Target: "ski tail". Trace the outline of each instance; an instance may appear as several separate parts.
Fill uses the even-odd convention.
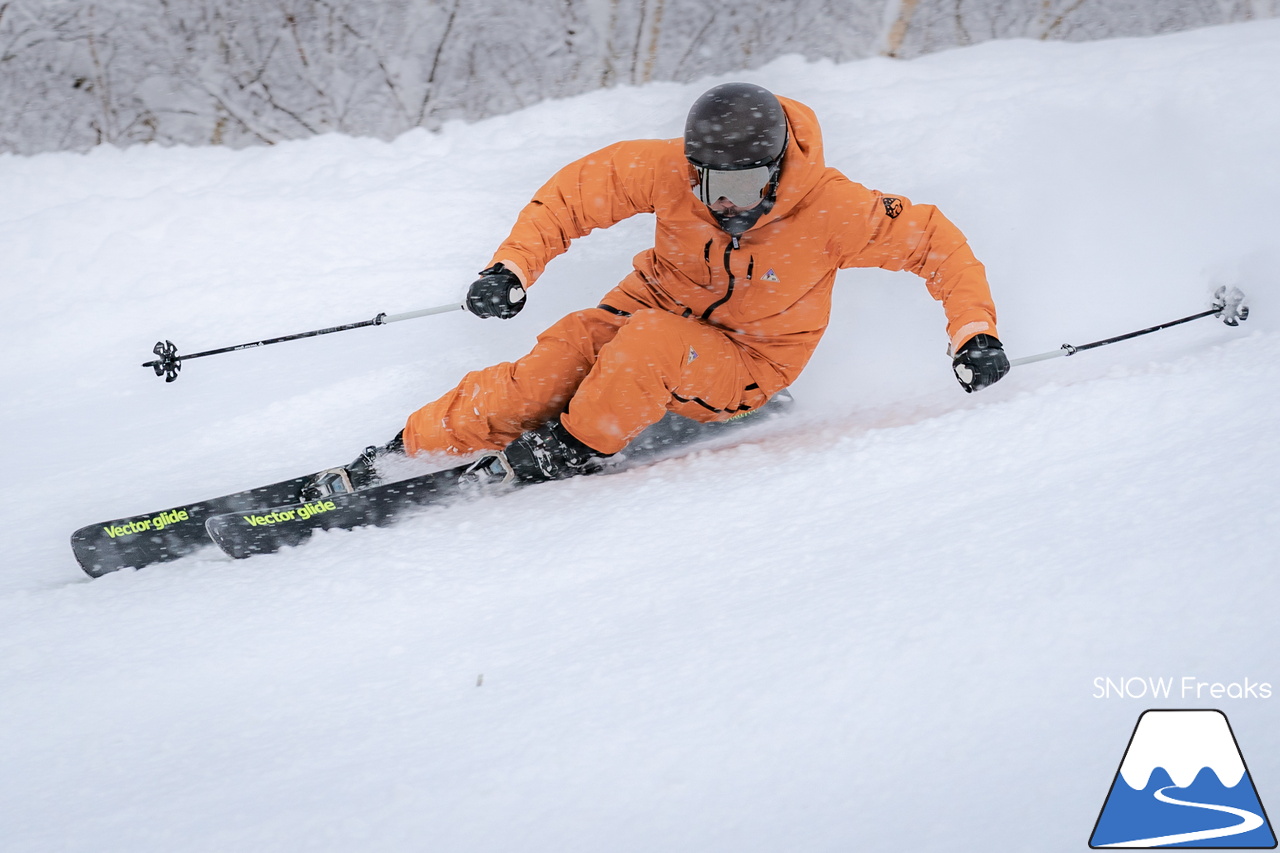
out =
[[[164,510],[91,524],[75,531],[70,538],[73,553],[81,568],[91,577],[97,577],[126,568],[138,568],[179,559],[212,544],[205,531],[205,520],[215,515],[296,501],[312,474],[210,499],[181,505]]]

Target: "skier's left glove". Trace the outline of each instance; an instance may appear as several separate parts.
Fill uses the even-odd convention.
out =
[[[499,263],[480,273],[481,277],[470,286],[464,305],[468,311],[481,318],[497,317],[503,319],[513,318],[524,307],[526,292],[518,277]]]
[[[1000,341],[994,336],[979,334],[964,344],[955,354],[953,360],[953,370],[960,384],[969,393],[982,389],[1000,380],[1010,369],[1010,364]]]

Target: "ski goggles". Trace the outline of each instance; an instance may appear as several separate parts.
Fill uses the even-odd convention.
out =
[[[697,196],[705,205],[710,206],[722,199],[726,199],[737,208],[750,209],[760,202],[773,176],[777,163],[752,168],[735,170],[720,170],[695,165],[698,178]]]

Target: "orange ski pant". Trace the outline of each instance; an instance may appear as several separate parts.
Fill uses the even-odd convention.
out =
[[[503,448],[526,430],[536,428],[561,413],[564,427],[586,445],[606,455],[617,452],[669,410],[702,422],[724,420],[767,401],[747,370],[751,355],[726,333],[703,322],[647,307],[625,315],[599,307],[568,314],[540,335],[531,353],[514,362],[505,362],[466,374],[457,387],[410,415],[403,435],[407,451],[466,455]]]

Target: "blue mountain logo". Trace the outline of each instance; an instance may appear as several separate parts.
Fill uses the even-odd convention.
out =
[[[1131,848],[1146,849],[1170,847],[1232,849],[1273,849],[1278,844],[1225,714],[1216,710],[1147,710],[1139,718],[1090,839],[1090,848]]]

